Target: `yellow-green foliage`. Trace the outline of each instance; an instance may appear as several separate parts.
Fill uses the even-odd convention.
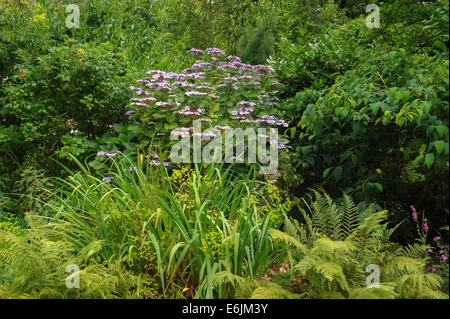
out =
[[[261,216],[269,215],[271,221],[275,227],[280,227],[283,221],[285,213],[289,212],[292,206],[292,203],[289,197],[285,194],[271,181],[269,181],[267,187],[264,188],[259,196],[251,195],[249,197],[249,201],[250,205],[255,205],[258,207],[258,211]]]
[[[284,220],[284,216],[292,207],[292,202],[289,197],[284,193],[270,180],[265,187],[262,187],[258,193],[249,194],[247,205],[250,207],[256,207],[261,220],[267,215],[269,215],[271,223],[274,227],[280,227]],[[195,193],[194,188],[203,185],[206,190],[217,190],[221,182],[218,178],[214,179],[206,178],[202,175],[198,175],[193,169],[182,165],[181,167],[173,170],[169,180],[175,188],[175,195],[182,205],[186,205],[187,210],[195,207]]]
[[[23,231],[21,228],[17,219],[15,216],[9,213],[5,213],[2,215],[0,215],[0,230],[4,230],[5,231],[10,232],[18,236],[22,235]]]
[[[25,232],[23,236],[18,236],[10,231],[0,230],[0,272],[7,273],[6,278],[0,285],[0,298],[136,298],[154,295],[143,278],[132,274],[117,263],[106,264],[100,262],[96,257],[102,246],[102,241],[93,241],[78,253],[75,252],[71,243],[61,238],[57,239],[50,235],[49,226],[41,224],[36,221],[27,220],[32,227]],[[71,273],[66,272],[66,267],[71,264],[79,266],[79,270],[80,288],[67,288],[66,279]]]
[[[243,298],[252,299],[298,299],[304,296],[302,295],[293,293],[272,282],[250,279],[235,275],[228,271],[223,271],[216,274],[215,275],[212,280],[212,286],[218,286],[222,284],[229,284],[236,289],[235,297],[243,299]]]
[[[296,222],[287,220],[286,233],[271,229],[270,233],[273,239],[285,243],[289,253],[297,262],[293,264],[293,269],[296,274],[306,276],[311,288],[307,293],[314,298],[448,298],[448,296],[440,291],[442,280],[438,275],[426,272],[424,252],[427,247],[418,244],[402,247],[389,241],[390,236],[394,230],[387,228],[385,221],[387,217],[387,211],[374,212],[374,208],[370,207],[361,213],[356,213],[356,207],[349,197],[345,195],[340,210],[327,194],[316,193],[316,199],[309,204],[311,215],[300,208],[307,224],[300,225]],[[366,279],[369,274],[365,271],[367,266],[372,264],[378,266],[380,271],[380,288],[366,288]]]

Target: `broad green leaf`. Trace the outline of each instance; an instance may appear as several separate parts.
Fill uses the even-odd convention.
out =
[[[323,178],[327,178],[326,177],[329,173],[331,171],[332,167],[325,169],[323,173]]]
[[[432,153],[427,153],[426,157],[425,158],[425,165],[428,167],[426,168],[430,168],[434,162],[435,158],[434,154]]]
[[[333,176],[336,182],[337,182],[341,179],[343,171],[343,167],[341,166],[337,166],[334,171],[333,174]]]
[[[443,151],[445,144],[445,142],[441,140],[437,141],[436,140],[434,145],[438,154],[439,154]]]

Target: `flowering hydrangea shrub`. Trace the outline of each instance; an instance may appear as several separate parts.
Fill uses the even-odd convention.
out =
[[[240,57],[228,55],[223,51],[217,48],[210,48],[203,50],[193,48],[187,52],[188,56],[194,60],[193,64],[181,73],[166,72],[161,70],[149,70],[144,78],[137,80],[138,84],[129,88],[135,93],[130,104],[130,109],[126,112],[133,124],[138,126],[141,135],[140,142],[141,149],[153,145],[158,145],[163,152],[175,143],[169,136],[189,137],[195,134],[205,137],[213,137],[213,133],[193,133],[193,120],[202,122],[202,129],[213,128],[223,131],[232,128],[287,128],[288,124],[280,118],[276,107],[279,100],[277,96],[278,88],[280,84],[274,76],[272,67],[265,65],[251,65],[240,62]],[[281,139],[278,145],[279,149],[287,149],[286,140]]]

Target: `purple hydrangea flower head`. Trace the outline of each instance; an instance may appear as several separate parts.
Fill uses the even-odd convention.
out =
[[[196,56],[204,54],[204,51],[199,49],[193,48],[188,51],[186,52],[188,53]]]
[[[225,52],[224,51],[217,48],[207,48],[206,51],[209,55],[214,56],[222,56],[220,55],[224,56],[225,54]]]

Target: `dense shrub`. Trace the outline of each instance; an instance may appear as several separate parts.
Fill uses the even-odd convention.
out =
[[[448,38],[448,30],[443,30],[441,24],[448,23],[448,4],[438,2],[402,8],[398,3],[381,5],[382,25],[381,29],[367,29],[362,18],[354,20],[302,45],[282,41],[280,45],[281,53],[275,63],[278,78],[286,85],[282,96],[296,96],[281,104],[284,109],[291,111],[291,142],[297,146],[294,160],[304,186],[297,189],[300,194],[310,185],[323,185],[336,196],[340,189],[353,193],[357,201],[375,199],[392,203],[389,207],[399,206],[396,214],[390,214],[390,218],[399,222],[408,214],[407,208],[412,204],[424,209],[434,225],[445,225],[448,219],[448,121],[448,48],[438,43]],[[397,232],[396,240],[409,241],[412,235],[405,223],[403,231]],[[393,13],[394,7],[398,10],[409,10],[408,17]],[[429,38],[424,36],[412,38],[426,30],[432,30]],[[390,13],[396,15],[392,21],[384,20]],[[398,36],[404,36],[408,41],[400,40]],[[400,28],[410,35],[398,32]],[[424,43],[423,38],[432,41]]]

